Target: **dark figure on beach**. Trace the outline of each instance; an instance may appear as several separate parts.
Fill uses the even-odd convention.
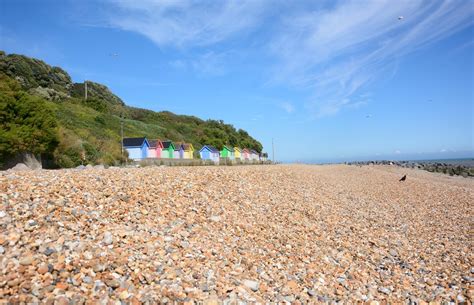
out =
[[[405,175],[398,181],[405,181],[406,179],[406,175]]]

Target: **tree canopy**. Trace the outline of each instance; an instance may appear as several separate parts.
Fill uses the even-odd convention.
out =
[[[3,163],[7,157],[16,155],[17,153],[28,152],[35,154],[48,153],[53,152],[58,143],[57,126],[58,126],[53,108],[48,102],[41,98],[36,96],[32,96],[18,89],[19,85],[4,74],[0,74],[0,162]]]

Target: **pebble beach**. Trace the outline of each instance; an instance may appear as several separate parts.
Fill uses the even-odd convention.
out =
[[[161,167],[66,170],[10,171],[0,172],[0,304],[126,304],[185,303],[222,304],[285,302],[296,304],[335,302],[395,303],[440,304],[444,302],[471,303],[474,299],[473,211],[474,195],[474,179],[452,176],[394,166],[302,165],[265,165],[261,166],[201,167]],[[407,181],[398,181],[406,173]]]

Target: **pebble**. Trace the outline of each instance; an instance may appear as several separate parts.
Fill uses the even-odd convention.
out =
[[[119,293],[119,297],[121,300],[125,300],[129,298],[129,293],[125,290]]]
[[[69,305],[69,299],[67,297],[61,296],[55,299],[57,300],[54,301],[54,305]]]
[[[391,292],[390,289],[389,289],[385,287],[379,287],[378,290],[380,292],[388,295]]]
[[[104,244],[109,245],[113,243],[113,237],[111,233],[107,231],[104,234],[103,240]]]
[[[39,272],[37,273],[43,274],[47,273],[49,270],[48,265],[44,263],[43,263],[39,265],[37,271]]]
[[[257,281],[249,280],[244,280],[243,283],[244,285],[253,291],[258,291],[259,287],[259,283]]]
[[[210,220],[214,222],[219,222],[221,221],[221,217],[219,216],[212,216],[211,215]]]
[[[412,301],[439,304],[453,302],[472,303],[473,255],[471,249],[471,207],[474,200],[474,180],[433,174],[425,171],[406,169],[409,183],[398,183],[403,173],[399,167],[327,165],[272,165],[268,166],[199,167],[159,167],[44,171],[0,172],[0,213],[0,251],[0,299],[6,303],[73,304],[204,303],[282,303],[307,304],[312,302],[331,303],[408,303]]]
[[[120,282],[118,280],[114,279],[108,279],[106,280],[105,281],[106,285],[112,288],[118,288],[120,286]]]
[[[28,256],[21,258],[19,261],[20,265],[25,265],[23,266],[31,265],[34,261],[34,257],[32,256]]]
[[[56,252],[54,249],[47,247],[44,252],[44,253],[46,256],[50,256],[52,254]]]

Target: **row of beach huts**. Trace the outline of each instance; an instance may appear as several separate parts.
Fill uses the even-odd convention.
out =
[[[128,158],[137,161],[148,159],[194,159],[194,155],[195,149],[191,143],[178,142],[155,140],[149,140],[145,137],[141,137],[137,138],[123,138],[123,148],[128,152]],[[222,159],[224,160],[248,162],[261,161],[267,161],[268,157],[267,153],[259,153],[253,149],[225,146],[221,150],[209,145],[204,145],[199,151],[199,155],[201,160],[211,161],[218,164]]]

